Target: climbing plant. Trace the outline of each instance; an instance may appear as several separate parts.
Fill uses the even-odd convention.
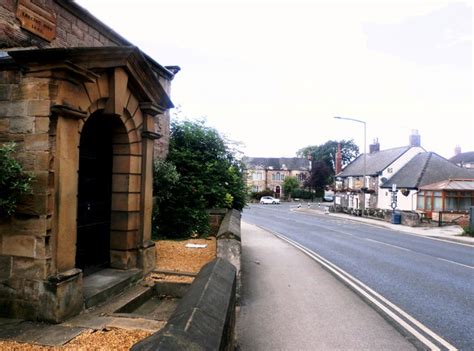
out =
[[[8,217],[14,214],[17,206],[17,204],[22,195],[27,194],[31,192],[31,185],[33,178],[31,174],[24,171],[22,166],[19,161],[14,158],[13,155],[16,145],[14,142],[11,142],[0,146],[0,217]]]

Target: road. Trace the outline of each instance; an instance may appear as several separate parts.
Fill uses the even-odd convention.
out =
[[[412,316],[458,349],[467,350],[474,350],[474,260],[474,248],[468,246],[440,241],[355,222],[325,215],[314,216],[291,211],[288,204],[281,205],[252,205],[244,210],[243,220],[283,235],[309,249],[340,268],[372,289]]]

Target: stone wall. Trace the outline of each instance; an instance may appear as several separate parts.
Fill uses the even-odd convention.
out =
[[[35,35],[20,27],[20,23],[16,16],[17,4],[18,0],[1,0],[0,5],[0,48],[23,47],[49,48],[58,47],[90,47],[128,45],[128,42],[106,26],[95,20],[93,16],[89,13],[70,1],[40,0],[38,3],[49,12],[56,14],[56,37],[50,42]],[[79,17],[76,13],[80,13]]]
[[[0,4],[0,49],[28,47],[24,50],[9,51],[9,58],[0,58],[0,144],[11,141],[17,144],[16,155],[25,169],[34,175],[33,194],[23,198],[14,217],[0,219],[0,314],[20,318],[47,320],[57,322],[80,311],[82,307],[82,272],[75,267],[76,239],[78,148],[81,131],[89,116],[95,112],[102,113],[123,123],[127,147],[119,139],[113,142],[112,198],[111,267],[124,269],[139,268],[149,272],[155,263],[153,244],[150,240],[151,196],[151,161],[154,150],[157,157],[165,158],[169,141],[169,109],[172,105],[168,95],[173,73],[160,66],[134,47],[117,47],[130,44],[73,2],[64,0],[31,0],[36,4],[54,11],[57,20],[56,37],[49,42],[21,28],[16,16],[17,0],[2,0]],[[95,48],[81,51],[55,50],[31,50],[54,48],[95,46]],[[156,133],[162,134],[162,139],[155,140]],[[101,46],[115,46],[103,50]]]

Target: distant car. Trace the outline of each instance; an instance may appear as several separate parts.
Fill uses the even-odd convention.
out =
[[[271,196],[262,196],[260,200],[260,204],[280,204],[280,200]]]

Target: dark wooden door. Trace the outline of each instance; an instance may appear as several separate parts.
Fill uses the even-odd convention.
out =
[[[85,275],[89,274],[108,266],[110,261],[109,244],[110,236],[112,160],[112,135],[109,118],[100,114],[96,114],[90,117],[84,126],[81,134],[79,156],[78,207],[77,226],[76,267],[81,268]]]

